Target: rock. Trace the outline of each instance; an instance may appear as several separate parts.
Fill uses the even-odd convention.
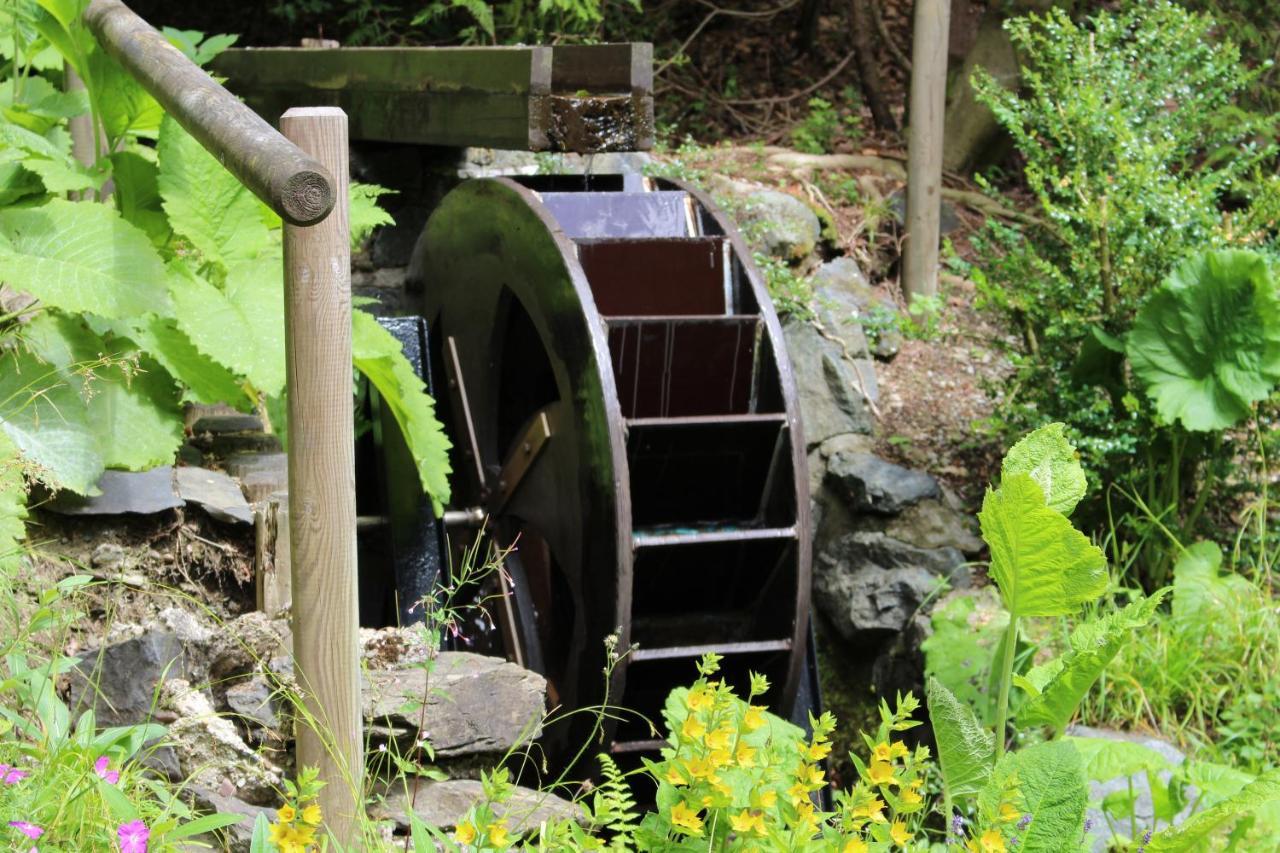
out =
[[[273,822],[276,818],[276,809],[268,807],[253,805],[235,797],[223,795],[216,790],[197,785],[193,785],[184,789],[189,801],[200,812],[241,816],[240,820],[219,831],[226,849],[230,853],[250,853],[254,824],[260,814]],[[224,849],[221,845],[216,849]]]
[[[888,462],[870,453],[841,453],[834,454],[828,461],[826,480],[849,504],[854,510],[890,515],[899,513],[922,500],[941,497],[940,487],[932,476]]]
[[[144,472],[105,471],[98,483],[99,495],[89,497],[76,495],[68,490],[62,490],[51,500],[44,504],[45,508],[64,515],[87,515],[154,514],[183,506],[182,500],[177,496],[173,481],[173,467],[162,466]]]
[[[945,576],[954,586],[968,585],[963,554],[954,548],[927,549],[914,547],[877,532],[853,532],[840,537],[817,555],[814,571],[814,599],[840,634],[848,640],[858,642],[868,639],[867,634],[880,636],[901,631]]]
[[[407,829],[409,804],[412,797],[414,811],[427,825],[450,831],[474,804],[486,800],[480,781],[467,779],[451,779],[442,781],[420,783],[415,793],[399,785],[393,786],[381,801],[370,810],[374,819],[393,820],[401,830]],[[544,821],[581,820],[585,817],[580,807],[553,794],[515,786],[509,800],[493,805],[496,818],[507,820],[513,835],[521,835],[534,830]]]
[[[96,546],[90,556],[90,563],[92,567],[109,571],[123,571],[126,567],[126,561],[128,553],[124,547],[114,542],[103,542]]]
[[[220,414],[207,414],[200,417],[192,424],[191,431],[194,436],[206,433],[213,434],[248,432],[260,432],[263,428],[263,422],[257,415],[236,412]]]
[[[1090,803],[1096,803],[1111,794],[1127,795],[1131,785],[1135,796],[1133,809],[1136,825],[1126,816],[1115,820],[1115,833],[1134,839],[1139,838],[1154,825],[1154,807],[1150,785],[1145,771],[1131,775],[1098,781],[1090,781]],[[1071,736],[1129,742],[1138,744],[1159,754],[1172,768],[1183,763],[1187,758],[1175,745],[1153,736],[1076,725],[1068,728],[1067,734]],[[1091,806],[1086,810],[1087,831],[1086,848],[1097,853],[1105,853],[1109,848],[1111,833],[1107,818],[1102,809]],[[1180,824],[1190,816],[1196,797],[1193,788],[1187,797],[1188,803],[1173,820],[1173,825]],[[1161,782],[1168,783],[1172,770],[1161,770],[1156,775]]]
[[[157,688],[165,679],[188,678],[198,681],[200,676],[178,635],[169,631],[153,630],[85,654],[71,671],[69,677],[68,702],[73,718],[89,708],[94,710],[97,724],[101,726],[127,726],[151,720],[156,703]]]
[[[979,102],[970,82],[975,71],[980,68],[990,73],[998,84],[1009,90],[1018,91],[1021,82],[1020,66],[1011,38],[1003,26],[1004,12],[995,8],[988,8],[980,23],[972,46],[954,77],[946,108],[943,138],[943,166],[948,171],[968,174],[980,165],[997,161],[1009,147],[1009,142],[991,110]],[[1003,136],[1002,144],[993,144]]]
[[[247,723],[251,723],[272,733],[278,733],[281,728],[274,691],[262,676],[256,675],[246,681],[240,682],[226,689],[225,700],[229,709]]]
[[[209,653],[209,677],[216,686],[221,685],[225,690],[233,679],[251,674],[264,662],[272,660],[288,647],[290,633],[287,623],[282,620],[272,620],[267,614],[255,611],[242,615],[224,624],[213,640]]]
[[[253,523],[253,513],[239,485],[227,474],[198,467],[182,467],[176,469],[175,480],[178,495],[183,501],[201,506],[209,515],[217,520],[230,523]]]
[[[389,730],[390,735],[411,744],[421,735],[429,740],[438,758],[499,754],[539,736],[545,709],[545,678],[500,659],[462,652],[444,652],[438,657],[428,690],[426,669],[371,670],[364,674],[363,709],[365,718]],[[424,718],[429,729],[419,733],[418,724]],[[423,715],[421,708],[424,699],[428,707]]]
[[[218,715],[207,697],[183,679],[171,679],[164,684],[161,691],[164,705],[179,716],[169,727],[168,742],[172,745],[184,773],[191,778],[191,783],[216,791],[228,791],[232,795],[252,805],[268,805],[276,802],[281,779],[281,773],[251,749],[240,737],[234,725],[230,720]]]
[[[889,360],[896,355],[902,344],[901,316],[897,306],[887,295],[877,292],[870,284],[856,262],[849,257],[840,257],[822,264],[811,278],[818,307],[818,320],[835,334],[843,336],[845,327],[856,326],[862,334],[864,349],[868,340],[872,340],[871,352],[878,358]]]
[[[886,535],[905,543],[927,549],[954,548],[971,557],[976,556],[984,550],[985,545],[973,531],[972,517],[953,508],[942,499],[926,498],[902,510],[899,515],[890,518],[879,527]]]
[[[870,435],[873,428],[872,412],[867,402],[877,400],[878,394],[874,364],[869,358],[847,358],[837,344],[825,338],[808,323],[793,318],[784,323],[783,331],[795,378],[807,448],[812,448],[835,436],[850,433]]]
[[[940,235],[948,235],[959,229],[963,224],[957,213],[956,206],[944,198],[940,205]],[[902,190],[896,190],[887,199],[891,207],[895,218],[899,226],[905,228],[906,214],[906,198]]]
[[[813,252],[821,235],[821,221],[808,205],[792,195],[746,182],[716,176],[711,179],[711,187],[725,208],[737,221],[749,243],[776,257],[792,261],[802,260]]]

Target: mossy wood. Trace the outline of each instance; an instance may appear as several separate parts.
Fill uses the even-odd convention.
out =
[[[286,108],[298,105],[340,106],[350,117],[353,139],[451,146],[483,146],[515,150],[599,152],[645,150],[653,145],[652,45],[632,44],[550,47],[420,48],[276,48],[227,50],[212,63],[215,72],[226,77],[226,85],[269,121],[275,121]]]

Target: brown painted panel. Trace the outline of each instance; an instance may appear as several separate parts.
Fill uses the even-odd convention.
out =
[[[693,239],[596,241],[579,243],[579,257],[600,313],[606,316],[630,315],[665,316],[714,315],[727,313],[722,242],[718,237]]]

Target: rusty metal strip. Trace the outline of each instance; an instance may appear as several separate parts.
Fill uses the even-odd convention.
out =
[[[521,436],[514,444],[510,455],[504,463],[498,480],[497,491],[491,511],[495,515],[501,512],[551,437],[552,433],[546,407],[535,414]]]
[[[474,463],[477,484],[482,494],[487,491],[487,483],[479,448],[464,379],[462,373],[455,339],[450,335],[446,340],[447,355],[446,364],[447,382],[455,407],[462,415],[467,444],[465,451],[470,455]]]

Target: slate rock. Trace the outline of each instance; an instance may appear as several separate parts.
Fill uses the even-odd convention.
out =
[[[110,571],[123,571],[127,566],[129,552],[117,542],[102,542],[94,548],[90,556],[90,565],[94,568]]]
[[[976,556],[984,550],[985,544],[974,532],[975,525],[972,516],[952,508],[942,498],[926,498],[904,509],[897,515],[885,519],[875,518],[880,530],[890,537],[908,544],[927,549],[954,548],[969,556]]]
[[[223,689],[236,679],[248,676],[255,672],[260,664],[273,659],[289,646],[290,632],[285,620],[274,620],[264,613],[253,610],[225,623],[213,639],[209,652],[209,676],[216,685],[223,685]]]
[[[874,341],[870,351],[878,358],[889,360],[896,355],[902,345],[901,315],[897,305],[886,295],[874,289],[854,259],[839,257],[825,263],[816,270],[811,279],[818,307],[818,320],[831,330],[855,326],[863,333],[864,344],[867,339]]]
[[[217,714],[208,697],[182,679],[171,679],[162,686],[162,699],[165,707],[177,714],[178,719],[170,724],[167,742],[173,747],[183,771],[193,784],[217,791],[223,791],[252,805],[270,805],[276,803],[282,778],[280,771],[247,745],[230,719]]]
[[[93,516],[132,514],[149,515],[184,506],[177,494],[173,480],[173,467],[162,466],[144,472],[105,471],[97,484],[100,494],[93,496],[79,496],[67,490],[62,491],[43,506],[59,514]]]
[[[735,218],[752,246],[776,257],[790,261],[799,261],[809,256],[814,250],[821,235],[821,222],[813,210],[805,203],[794,196],[744,181],[737,181],[716,176],[710,182],[718,200],[728,213]]]
[[[272,822],[276,819],[277,812],[275,808],[250,804],[233,796],[226,796],[217,791],[198,785],[191,785],[184,790],[184,794],[189,803],[198,811],[207,814],[239,815],[240,820],[219,831],[220,840],[208,839],[209,843],[218,845],[213,848],[231,853],[250,853],[254,825],[260,813]]]
[[[500,659],[463,652],[443,652],[438,658],[427,689],[427,672],[421,668],[370,670],[364,674],[363,709],[365,718],[410,745],[422,735],[430,741],[437,757],[444,759],[477,755],[501,754],[540,735],[545,708],[545,678]],[[424,718],[428,729],[419,733],[418,724]],[[425,715],[420,711],[423,700],[427,703]]]
[[[236,412],[221,414],[207,414],[200,417],[192,424],[191,433],[197,435],[207,433],[214,434],[248,432],[257,432],[263,429],[263,422],[257,415]]]
[[[889,462],[869,453],[850,453],[842,452],[833,455],[828,461],[826,480],[855,510],[891,515],[899,513],[922,500],[940,498],[941,492],[938,482],[930,475]]]
[[[382,801],[371,808],[371,815],[376,819],[394,821],[402,831],[409,827],[408,813],[411,800],[414,813],[427,824],[445,830],[452,830],[472,806],[485,800],[481,782],[469,779],[451,779],[440,781],[419,783],[416,792],[399,785],[392,786]],[[513,835],[522,835],[537,829],[542,822],[571,819],[583,821],[585,817],[580,807],[553,794],[516,786],[509,800],[493,805],[496,818],[507,820]]]
[[[240,486],[227,474],[198,467],[182,467],[176,469],[175,482],[179,497],[186,502],[198,505],[216,520],[229,523],[253,523],[253,511],[245,499]]]
[[[71,671],[68,690],[68,703],[73,717],[92,708],[99,726],[126,726],[145,722],[151,719],[156,706],[157,688],[167,678],[200,678],[180,636],[172,632],[153,630],[85,654]]]
[[[279,731],[281,727],[277,701],[272,688],[262,676],[255,676],[247,680],[237,683],[227,688],[225,698],[229,710],[246,722],[274,733]]]
[[[956,205],[943,198],[940,207],[940,235],[945,236],[959,229],[963,224],[957,213]],[[897,190],[888,197],[895,219],[900,227],[905,227],[906,211],[906,202],[905,195],[901,190]]]
[[[874,421],[868,398],[873,402],[879,397],[874,364],[869,358],[847,358],[837,344],[825,338],[808,323],[791,318],[783,326],[784,338],[793,368],[807,449],[811,449],[833,437],[848,433],[870,435],[873,429]]]

